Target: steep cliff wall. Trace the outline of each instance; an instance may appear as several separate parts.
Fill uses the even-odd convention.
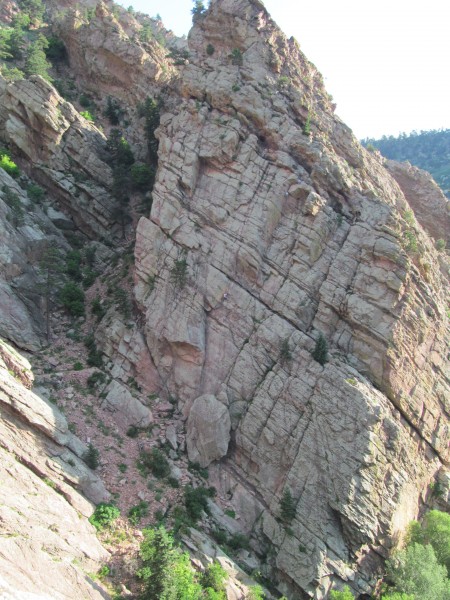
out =
[[[375,158],[361,148],[349,130],[335,116],[317,70],[303,56],[294,40],[286,40],[258,1],[228,0],[213,2],[206,16],[198,17],[189,37],[190,64],[181,72],[183,103],[161,119],[159,166],[151,218],[140,220],[136,240],[137,298],[145,312],[147,342],[162,380],[183,407],[188,431],[198,424],[190,411],[204,394],[215,396],[231,415],[231,444],[214,471],[222,490],[231,494],[240,517],[260,554],[269,553],[282,592],[324,595],[332,578],[350,580],[356,592],[369,591],[374,566],[390,547],[396,535],[416,513],[422,493],[447,456],[448,384],[444,374],[445,348],[445,283],[433,245],[420,225],[407,219],[410,207],[401,189]],[[281,496],[288,487],[296,502],[296,516],[288,528],[279,522]],[[321,332],[328,342],[329,360],[323,367],[310,356]]]
[[[448,261],[445,253],[438,254],[431,236],[443,238],[448,214],[445,198],[435,193],[432,209],[425,208],[421,174],[388,164],[390,175],[380,157],[365,151],[337,116],[317,70],[304,56],[295,40],[284,37],[258,0],[214,0],[206,13],[196,17],[184,57],[177,66],[158,42],[139,40],[141,24],[129,15],[114,15],[111,3],[87,0],[74,9],[67,0],[47,2],[54,29],[65,43],[70,61],[66,67],[80,88],[91,92],[103,110],[107,95],[119,99],[127,115],[120,126],[138,158],[146,160],[145,128],[137,106],[149,96],[162,98],[157,174],[151,212],[137,224],[134,268],[124,262],[116,279],[111,254],[124,255],[133,224],[127,225],[125,241],[116,219],[112,172],[104,151],[111,124],[104,122],[104,132],[86,120],[40,76],[8,84],[0,77],[0,138],[14,149],[21,167],[47,190],[51,205],[64,213],[33,207],[18,184],[0,172],[0,184],[14,190],[27,213],[20,227],[10,225],[4,191],[0,191],[0,296],[7,308],[0,316],[0,334],[24,348],[36,352],[46,337],[36,258],[48,239],[63,250],[70,247],[57,226],[79,229],[87,240],[103,239],[113,250],[97,245],[104,258],[95,294],[134,274],[134,304],[126,319],[109,300],[101,299],[106,316],[87,322],[109,362],[102,367],[116,396],[148,403],[157,394],[154,416],[145,408],[146,420],[157,419],[155,437],[170,444],[181,482],[191,481],[185,456],[209,470],[221,503],[234,509],[236,520],[215,508],[214,516],[232,532],[244,531],[258,560],[254,565],[287,598],[324,598],[332,585],[348,582],[356,593],[370,594],[383,560],[428,495],[428,486],[448,463],[449,382],[446,373],[448,318],[446,313]],[[61,493],[90,511],[70,488],[75,487],[96,501],[105,494],[67,447],[80,456],[83,450],[70,434],[63,418],[54,416],[45,402],[20,390],[27,411],[19,410],[5,365],[2,410],[21,463],[11,466],[12,479],[46,491],[22,465],[33,464],[32,471],[53,481]],[[67,555],[88,544],[87,558],[98,562],[104,555],[86,528],[87,540],[72,539]],[[281,501],[289,489],[296,514],[282,514]],[[67,597],[97,597],[90,587],[77,592],[77,582]],[[312,354],[324,338],[328,356]],[[165,421],[173,406],[176,400],[180,413]],[[106,475],[111,486],[118,485],[114,471]],[[121,414],[123,437],[130,422]],[[26,452],[39,448],[32,461]],[[69,570],[62,577],[79,577]]]

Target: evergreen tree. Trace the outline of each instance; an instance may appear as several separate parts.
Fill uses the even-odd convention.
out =
[[[328,360],[328,348],[326,340],[322,334],[320,333],[319,337],[317,341],[314,349],[312,353],[312,357],[323,366]]]
[[[145,591],[141,598],[144,600],[153,600],[165,598],[170,585],[170,577],[173,564],[175,561],[175,552],[173,538],[162,526],[156,529],[148,529],[143,531],[144,539],[140,549],[140,553],[144,563],[144,567],[140,569],[139,576],[145,581]]]
[[[206,9],[202,0],[194,0],[194,5],[191,11],[193,18],[194,22],[200,16],[204,14]]]
[[[50,342],[51,316],[55,291],[62,279],[63,265],[61,252],[53,246],[48,246],[43,252],[39,262],[39,268],[44,280],[40,287],[44,294],[46,321],[46,326],[47,342]]]
[[[33,75],[39,75],[51,82],[51,78],[48,73],[48,70],[51,66],[46,58],[45,49],[49,46],[46,37],[40,34],[35,42],[30,45],[27,52],[25,71],[28,76]]]
[[[22,59],[25,45],[25,40],[24,33],[22,29],[19,25],[15,25],[13,29],[10,32],[8,43],[8,46],[10,57],[15,60],[19,60]]]
[[[283,520],[289,523],[295,518],[296,512],[296,507],[291,493],[289,489],[290,488],[286,488],[283,493],[281,501],[280,500],[281,517]]]
[[[4,28],[0,28],[0,60],[5,60],[13,57],[10,50],[10,42],[11,30]]]
[[[45,6],[43,5],[42,0],[19,0],[19,5],[22,10],[27,14],[28,14],[32,21],[37,25],[42,21],[45,10]]]
[[[158,103],[153,99],[147,98],[144,105],[145,125],[145,130],[147,139],[148,153],[150,162],[155,165],[157,164],[158,156],[158,148],[159,142],[155,136],[155,132],[160,122],[160,109]]]
[[[94,447],[92,443],[89,443],[87,451],[83,455],[83,459],[87,465],[89,467],[93,470],[97,469],[99,465],[99,453],[98,449]]]
[[[121,110],[120,112],[120,107],[117,101],[110,96],[108,96],[107,101],[107,105],[104,112],[105,116],[109,119],[111,125],[119,125],[120,116]]]

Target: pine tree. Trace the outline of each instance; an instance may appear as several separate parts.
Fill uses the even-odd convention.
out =
[[[312,357],[323,366],[328,360],[328,348],[326,340],[324,336],[320,334],[314,349],[312,353]]]
[[[289,489],[290,488],[286,488],[283,493],[282,498],[280,502],[281,518],[285,521],[289,523],[295,518],[296,512],[296,507],[291,493]]]
[[[45,50],[48,46],[48,42],[44,35],[39,35],[36,41],[31,44],[28,50],[26,60],[25,71],[28,76],[33,75],[39,75],[51,82],[51,78],[48,73],[48,70],[51,66],[46,57]]]
[[[175,561],[175,552],[173,538],[162,526],[156,529],[152,529],[144,530],[144,541],[141,545],[140,553],[144,563],[144,567],[140,570],[139,575],[145,582],[145,591],[141,598],[144,600],[153,600],[165,598],[170,585],[171,573],[173,565]]]
[[[93,470],[97,469],[99,465],[99,453],[98,449],[94,447],[92,443],[89,443],[87,451],[83,455],[83,459],[87,465],[89,467]]]
[[[43,276],[44,280],[40,287],[44,294],[46,318],[46,326],[47,342],[50,342],[51,316],[53,305],[53,298],[55,290],[62,278],[63,269],[62,256],[60,251],[56,248],[52,246],[48,246],[44,251],[39,262],[39,270]]]

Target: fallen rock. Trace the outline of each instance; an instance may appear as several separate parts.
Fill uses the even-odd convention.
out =
[[[206,394],[195,399],[189,414],[187,422],[187,438],[186,436],[188,456],[191,462],[198,462],[201,467],[207,467],[212,461],[217,460],[226,455],[230,438],[231,422],[228,410],[213,394]]]
[[[113,380],[107,388],[107,395],[105,399],[109,409],[114,413],[114,418],[125,427],[132,425],[139,427],[147,427],[153,421],[152,412],[136,398],[132,396],[128,389],[124,385],[117,381]]]

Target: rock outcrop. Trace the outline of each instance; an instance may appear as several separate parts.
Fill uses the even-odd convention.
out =
[[[447,244],[450,230],[450,202],[439,187],[428,173],[407,163],[401,163],[387,159],[384,163],[386,168],[398,183],[417,219],[426,232],[436,240],[443,239]]]
[[[226,406],[219,401],[214,395],[206,394],[195,399],[189,414],[187,422],[187,435],[186,439],[188,456],[192,463],[197,463],[202,467],[207,467],[210,463],[223,457],[227,454],[230,437],[231,422],[229,413]]]
[[[71,72],[101,103],[109,94],[127,106],[126,134],[139,160],[147,157],[147,141],[137,105],[150,96],[162,95],[158,164],[151,211],[137,226],[133,269],[124,259],[121,276],[109,277],[125,251],[125,242],[89,297],[99,320],[88,342],[96,365],[103,363],[100,349],[110,361],[91,386],[115,417],[118,441],[129,426],[145,426],[160,420],[144,449],[169,443],[168,456],[175,461],[186,448],[189,460],[201,468],[209,467],[209,479],[237,519],[212,504],[211,513],[233,533],[244,533],[256,558],[246,561],[289,598],[325,598],[331,586],[348,583],[356,594],[371,594],[383,562],[410,520],[416,516],[435,479],[448,491],[449,380],[446,374],[448,323],[448,255],[436,252],[435,241],[448,237],[448,205],[419,171],[384,161],[364,149],[337,116],[317,70],[304,56],[295,40],[285,38],[258,0],[213,0],[207,12],[196,15],[185,56],[175,65],[158,42],[140,40],[140,21],[113,13],[109,2],[50,0],[52,26],[66,45]],[[34,207],[19,185],[0,170],[0,334],[22,348],[36,352],[45,336],[36,259],[49,238],[60,248],[67,244],[60,230],[80,230],[87,239],[105,238],[112,248],[124,232],[115,221],[117,204],[111,193],[113,176],[105,151],[106,136],[39,76],[8,84],[0,76],[0,139],[14,149],[21,167],[47,190],[53,206]],[[86,448],[71,432],[61,412],[31,391],[30,366],[7,347],[0,345],[0,443],[2,474],[17,493],[9,500],[2,498],[0,519],[7,524],[7,552],[0,551],[0,591],[55,592],[60,585],[67,598],[98,598],[102,595],[71,561],[76,557],[90,573],[106,556],[85,520],[76,528],[76,512],[88,517],[94,503],[109,497],[104,486],[80,460]],[[134,275],[134,300],[119,317],[114,286],[128,278],[120,290],[125,300]],[[22,556],[35,567],[36,577],[8,568]],[[199,534],[190,549],[204,560],[208,540]],[[295,505],[295,515],[283,515],[281,500],[288,489]],[[27,214],[15,214],[3,186],[15,193]],[[22,508],[34,515],[32,535],[27,539]],[[184,484],[194,480],[172,464],[173,477]],[[41,573],[55,573],[54,584],[42,581]],[[67,525],[64,531],[51,519],[57,514]],[[43,529],[51,531],[49,545],[44,544]],[[103,266],[111,259],[105,248]],[[424,205],[432,188],[433,200]]]
[[[106,188],[112,184],[111,168],[98,157],[105,145],[105,138],[99,130],[76,111],[71,104],[65,101],[50,84],[39,76],[33,76],[29,79],[7,84],[0,76],[0,138],[19,150],[26,159],[23,164],[38,182],[42,184],[60,203],[81,230],[92,237],[109,235],[115,206],[114,201]]]
[[[107,597],[84,572],[95,572],[109,556],[97,540],[94,529],[86,520],[93,510],[91,501],[96,503],[107,500],[109,496],[99,478],[92,473],[79,458],[87,448],[68,429],[66,420],[56,407],[51,405],[28,389],[32,383],[32,374],[29,362],[4,343],[0,341],[0,473],[2,484],[0,488],[0,517],[2,542],[0,546],[0,595],[10,598],[22,598],[29,594],[35,594],[39,597],[100,599]],[[83,491],[85,498],[77,490]]]
[[[417,512],[422,492],[448,456],[448,383],[444,374],[446,289],[434,247],[419,223],[406,220],[408,198],[375,158],[363,149],[335,115],[318,73],[301,53],[294,40],[286,40],[257,0],[225,0],[212,3],[206,15],[199,16],[189,38],[191,61],[182,74],[183,103],[161,118],[159,166],[151,216],[138,224],[136,248],[136,297],[146,315],[146,341],[161,377],[180,404],[191,426],[198,396],[219,395],[227,407],[233,430],[229,452],[214,470],[222,492],[229,492],[258,553],[275,552],[270,575],[284,593],[323,597],[333,580],[348,581],[357,592],[369,592],[380,556],[385,556],[397,534]],[[281,495],[288,487],[298,506],[288,534],[279,520]],[[323,367],[310,356],[321,332],[328,342],[329,360]],[[149,293],[148,278],[156,283]]]

